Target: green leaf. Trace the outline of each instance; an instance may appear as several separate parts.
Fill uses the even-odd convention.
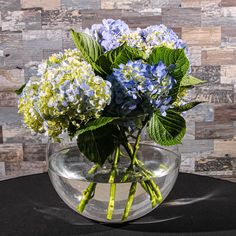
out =
[[[173,70],[170,70],[170,74],[175,78],[177,82],[171,91],[170,95],[172,98],[172,103],[176,100],[181,81],[182,79],[186,74],[189,68],[190,64],[188,59],[185,54],[184,49],[172,49],[164,47],[158,47],[153,50],[148,59],[149,64],[156,64],[160,61],[161,61],[167,66],[169,66],[174,65]]]
[[[125,64],[130,60],[132,61],[140,59],[146,59],[146,54],[143,52],[135,48],[130,48],[132,47],[127,46],[127,44],[123,44],[115,49],[111,50],[100,56],[96,62],[98,66],[102,67],[103,70],[106,71],[106,74],[110,74],[111,73],[113,68],[117,68],[120,64]]]
[[[24,84],[17,90],[15,90],[15,93],[18,95],[20,95],[25,87],[26,85],[26,83]]]
[[[160,145],[168,146],[171,145],[175,145],[181,143],[183,137],[184,137],[186,130],[186,126],[184,118],[176,112],[172,110],[168,110],[166,116],[161,116],[161,114],[157,112],[153,114],[153,116],[149,122],[148,124],[148,128],[147,128],[150,138]]]
[[[92,36],[82,32],[76,32],[72,29],[70,30],[71,32],[72,38],[75,44],[75,45],[81,52],[85,58],[86,59],[87,59],[89,63],[91,59],[94,63],[97,60],[102,53],[102,48],[96,40],[92,38]]]
[[[109,123],[110,123],[115,120],[120,119],[117,117],[101,117],[97,119],[89,122],[84,126],[77,131],[76,134],[76,135],[80,135],[85,132],[94,130],[106,125]]]
[[[187,111],[198,105],[202,103],[203,102],[197,101],[193,102],[190,102],[182,106],[176,107],[173,108],[174,111],[178,112],[182,112]]]
[[[203,80],[202,80],[190,75],[187,75],[186,77],[185,75],[181,81],[181,82],[180,86],[185,87],[193,86],[196,85],[201,84],[207,82]]]
[[[112,155],[117,145],[117,139],[118,131],[115,127],[108,124],[97,129],[90,131],[85,132],[78,136],[77,143],[80,150],[89,160],[97,164],[101,165],[105,164],[104,163],[110,155]]]
[[[101,75],[105,74],[105,71],[99,66],[94,62],[102,55],[102,47],[98,44],[99,43],[95,40],[89,35],[85,33],[81,32],[75,32],[72,28],[71,30],[71,35],[76,47],[80,50],[82,54],[87,61],[87,62],[91,64],[92,67],[97,74]]]

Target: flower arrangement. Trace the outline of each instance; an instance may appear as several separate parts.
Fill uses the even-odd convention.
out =
[[[110,197],[107,209],[107,220],[112,219],[115,203],[116,181],[119,160],[124,156],[122,152],[121,147],[125,150],[130,159],[130,164],[122,178],[121,182],[126,182],[135,172],[139,172],[145,181],[140,180],[141,187],[148,193],[153,207],[162,202],[162,195],[159,188],[152,179],[152,174],[137,157],[141,133],[145,127],[151,140],[161,145],[173,145],[180,144],[186,130],[185,120],[181,114],[199,104],[199,102],[189,101],[186,97],[187,91],[203,81],[190,75],[191,71],[187,46],[172,30],[163,25],[150,26],[144,29],[131,30],[126,23],[120,20],[106,19],[100,24],[93,25],[86,33],[71,31],[73,40],[77,49],[67,49],[63,53],[53,54],[39,65],[38,76],[31,78],[28,83],[21,87],[17,92],[19,96],[19,113],[23,115],[23,119],[26,126],[36,133],[44,133],[56,141],[60,141],[62,134],[66,133],[72,138],[76,138],[79,149],[87,158],[95,164],[90,173],[94,172],[108,160],[112,163],[109,177],[110,189]],[[84,191],[82,200],[77,208],[78,212],[83,212],[86,206],[93,196],[96,189],[96,183],[92,182]],[[127,220],[133,201],[138,182],[132,182],[122,220]]]

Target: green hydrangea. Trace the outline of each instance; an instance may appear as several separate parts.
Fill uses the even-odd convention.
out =
[[[32,78],[29,80],[24,89],[19,100],[19,111],[24,117],[24,123],[35,132],[40,133],[44,133],[50,137],[57,138],[63,131],[68,131],[69,125],[75,126],[79,128],[81,124],[88,122],[91,119],[99,117],[105,106],[110,103],[111,97],[110,83],[95,75],[90,64],[87,63],[83,58],[80,52],[76,49],[72,50],[68,49],[64,53],[54,54],[40,64],[38,72],[38,77]]]

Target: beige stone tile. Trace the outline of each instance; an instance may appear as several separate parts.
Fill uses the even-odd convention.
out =
[[[233,157],[236,157],[236,140],[231,140],[227,141],[229,140],[224,141],[214,140],[214,149],[215,153],[223,155],[229,155]]]
[[[202,53],[202,64],[209,65],[236,65],[236,49],[232,48],[223,49],[219,48],[211,48],[213,49],[203,50]]]
[[[0,69],[0,91],[12,91],[20,87],[25,82],[24,75],[24,70],[20,69],[11,69],[13,70]]]
[[[205,46],[209,47],[220,46],[221,42],[221,27],[183,27],[182,30],[182,39],[190,46],[200,46],[205,47]]]
[[[9,162],[14,161],[18,161],[23,160],[23,145],[20,143],[16,144],[0,144],[0,161],[5,161]]]
[[[53,10],[60,9],[60,0],[21,0],[21,5],[23,9],[28,8],[43,8],[45,10]]]
[[[236,65],[222,65],[221,68],[221,83],[224,84],[236,84]]]

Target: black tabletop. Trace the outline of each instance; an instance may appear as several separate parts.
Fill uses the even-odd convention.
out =
[[[207,177],[181,173],[174,188],[164,203],[149,214],[135,221],[124,224],[115,225],[111,224],[102,224],[92,221],[81,216],[66,206],[56,193],[51,184],[47,173],[43,174],[33,175],[0,182],[0,236],[7,236],[14,235],[19,236],[52,236],[101,235],[123,236],[126,235],[132,236],[147,235],[172,235],[223,235],[236,235],[236,184],[230,182]]]

